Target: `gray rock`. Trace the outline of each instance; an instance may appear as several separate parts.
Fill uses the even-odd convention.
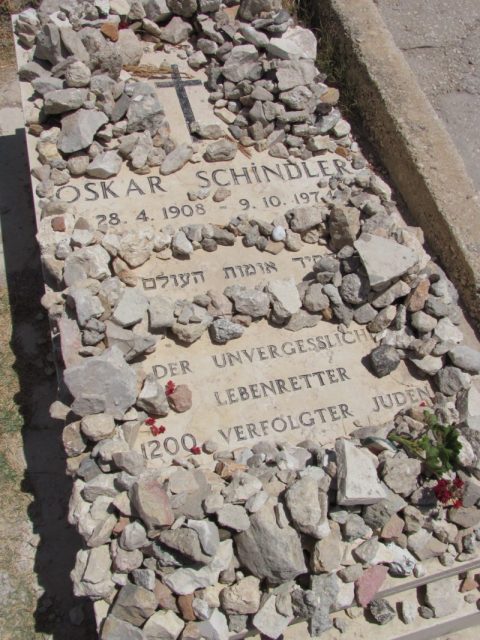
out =
[[[83,105],[87,98],[88,91],[84,89],[71,88],[52,91],[50,91],[44,94],[44,112],[49,115],[59,114],[80,108]]]
[[[245,329],[244,327],[225,318],[218,318],[210,325],[209,330],[212,341],[216,344],[225,344],[231,340],[242,336]]]
[[[268,295],[262,291],[255,289],[250,289],[237,285],[227,288],[224,292],[233,302],[235,306],[235,310],[240,314],[248,315],[254,318],[258,318],[266,316],[268,314],[270,307],[270,300]]]
[[[230,504],[226,504],[217,511],[217,517],[219,524],[238,532],[243,532],[249,529],[250,525],[250,521],[247,512],[243,506]]]
[[[171,44],[179,44],[188,38],[193,29],[192,25],[175,15],[170,21],[166,27],[161,30],[161,40],[162,40]]]
[[[260,605],[261,592],[259,586],[259,579],[253,576],[249,576],[240,580],[232,586],[224,588],[220,593],[220,599],[223,610],[230,615],[246,615],[256,613]]]
[[[84,417],[81,422],[81,428],[82,432],[87,438],[96,442],[109,437],[112,436],[115,430],[115,423],[114,418],[106,413],[102,413],[98,414],[90,415]]]
[[[248,79],[254,80],[259,79],[261,72],[261,66],[258,61],[259,57],[259,53],[256,47],[252,44],[235,46],[225,59],[224,64],[221,70],[224,77],[232,82],[237,83],[243,80]]]
[[[197,0],[167,0],[167,4],[172,13],[185,17],[192,17],[197,10]]]
[[[374,463],[375,457],[367,450],[358,449],[354,444],[344,439],[338,439],[335,446],[337,457],[337,504],[344,506],[375,504],[386,497],[386,493],[379,481]]]
[[[148,308],[148,300],[141,292],[134,288],[125,288],[122,292],[112,315],[112,319],[114,322],[122,327],[127,328],[136,324],[142,320]]]
[[[359,276],[357,273],[348,273],[343,278],[339,289],[342,300],[348,304],[356,305],[365,303],[367,301],[370,288],[368,280]]]
[[[374,619],[378,624],[383,625],[388,623],[393,620],[396,616],[395,611],[388,601],[384,599],[376,599],[371,601],[368,607],[370,613]]]
[[[151,353],[155,350],[156,344],[155,337],[148,334],[135,333],[131,330],[125,329],[107,320],[105,334],[106,342],[108,347],[117,347],[123,354],[126,361],[129,362],[140,355],[147,353]]]
[[[132,487],[130,494],[131,503],[135,513],[140,517],[143,523],[147,526],[149,533],[173,524],[175,518],[171,508],[169,499],[159,479],[147,476],[139,479]]]
[[[134,86],[126,114],[127,122],[127,132],[144,131],[149,131],[153,136],[157,131],[164,119],[164,111],[154,87],[144,82],[139,82]]]
[[[238,148],[236,143],[226,139],[221,139],[208,145],[204,154],[204,159],[209,162],[231,161],[236,155]]]
[[[200,520],[188,519],[187,524],[188,528],[193,529],[198,535],[199,541],[203,552],[209,556],[215,555],[218,549],[220,541],[218,529],[214,523],[207,520]]]
[[[152,415],[161,416],[167,416],[169,409],[168,401],[167,399],[164,388],[159,382],[153,373],[147,375],[144,382],[136,403],[136,406]]]
[[[291,230],[297,233],[303,233],[311,229],[322,226],[326,216],[326,211],[321,207],[314,206],[310,207],[300,207],[293,209],[287,213],[287,218],[289,221]]]
[[[301,302],[294,278],[281,280],[273,280],[268,283],[266,287],[266,291],[270,296],[272,303],[273,309],[277,317],[285,320],[301,309]]]
[[[117,618],[139,627],[155,612],[158,604],[154,593],[137,585],[128,584],[121,588],[111,610],[111,614]]]
[[[68,299],[74,302],[78,323],[81,327],[85,327],[89,320],[101,317],[105,310],[99,298],[93,295],[88,289],[79,287],[71,287],[68,292]]]
[[[303,301],[303,305],[310,313],[317,313],[326,309],[330,306],[330,300],[323,292],[323,285],[319,283],[312,283],[306,291]]]
[[[67,68],[65,72],[65,80],[68,87],[80,88],[88,86],[90,84],[91,72],[88,66],[79,60],[74,60]]]
[[[190,256],[194,252],[194,248],[192,244],[183,231],[179,230],[174,236],[172,240],[172,250],[174,254],[179,257],[186,257]]]
[[[426,584],[425,602],[433,611],[436,618],[453,614],[459,609],[463,601],[462,595],[459,592],[458,578],[455,576]]]
[[[254,575],[261,579],[265,578],[272,584],[277,584],[290,580],[307,571],[299,538],[295,530],[288,525],[282,528],[278,526],[273,503],[269,501],[264,507],[250,517],[250,525],[249,529],[235,536],[235,542],[240,563],[244,566]]]
[[[160,639],[167,640],[177,640],[185,626],[185,622],[172,610],[161,610],[155,612],[147,621],[143,628],[145,640],[156,640]]]
[[[108,118],[104,113],[95,110],[79,109],[79,110],[62,118],[61,128],[61,132],[57,143],[58,149],[64,153],[72,153],[90,146],[98,129],[108,122]]]
[[[136,374],[125,362],[121,351],[113,347],[106,350],[102,355],[92,357],[80,364],[67,368],[64,373],[64,381],[73,398],[72,410],[79,416],[105,412],[120,420],[125,413],[133,404],[136,398]]]
[[[350,207],[334,207],[328,219],[328,228],[330,235],[330,241],[332,248],[336,251],[341,250],[344,246],[353,244],[360,230],[360,213],[356,208]]]
[[[330,527],[327,519],[328,505],[327,494],[319,490],[318,483],[313,477],[306,476],[292,484],[287,491],[285,495],[286,504],[288,508],[295,527],[302,532],[312,536],[317,539],[325,538],[330,532]]]
[[[167,21],[171,17],[172,13],[167,4],[167,0],[142,0],[144,9],[147,17],[151,20],[155,22],[160,23]]]
[[[408,496],[416,490],[418,485],[417,479],[421,472],[422,465],[420,460],[410,458],[400,453],[391,458],[387,458],[383,466],[382,475],[383,480],[392,491],[404,497]]]
[[[141,629],[123,620],[121,620],[110,614],[106,619],[102,627],[101,636],[101,640],[144,640],[145,637]]]
[[[480,373],[480,352],[467,346],[457,346],[448,352],[448,356],[453,365],[473,375]]]
[[[135,521],[128,524],[123,530],[119,539],[119,545],[123,550],[132,551],[144,547],[149,543],[145,529],[139,522]]]
[[[162,544],[175,551],[181,554],[191,561],[203,564],[208,564],[211,559],[211,555],[204,553],[201,546],[197,532],[192,529],[182,527],[174,530],[167,530],[160,532],[158,539]]]
[[[98,154],[90,163],[87,168],[86,173],[92,177],[104,179],[117,175],[120,171],[122,164],[122,160],[116,151],[106,151],[106,152]]]
[[[239,17],[248,22],[249,22],[260,16],[260,14],[264,13],[280,11],[282,8],[282,0],[240,0]]]
[[[417,253],[408,247],[399,244],[393,240],[363,233],[357,241],[353,245],[358,252],[368,275],[371,287],[376,290],[382,289],[402,276],[410,269],[416,265],[419,260]]]
[[[445,395],[452,396],[459,392],[469,388],[471,381],[470,375],[464,372],[459,368],[451,366],[445,366],[436,374],[435,379],[439,390]]]
[[[398,352],[395,348],[388,346],[382,346],[376,347],[370,354],[370,365],[374,374],[378,377],[383,377],[388,375],[394,371],[398,366],[400,362],[400,357]]]
[[[413,327],[417,329],[421,333],[426,333],[432,331],[436,327],[438,322],[437,319],[429,315],[423,311],[419,311],[412,314],[411,319],[411,323]]]
[[[421,561],[440,556],[446,551],[447,545],[434,538],[431,533],[422,528],[418,532],[414,533],[408,537],[407,545],[409,550]]]
[[[132,29],[120,29],[118,35],[118,40],[116,44],[116,52],[120,55],[121,59],[122,65],[131,65],[135,66],[139,64],[143,54],[143,46]]]
[[[293,27],[289,27],[282,36],[281,38],[271,38],[267,50],[273,55],[282,59],[292,59],[305,58],[315,60],[317,49],[317,41],[315,36],[311,30],[303,28],[297,25]]]
[[[160,172],[163,175],[168,175],[181,169],[189,161],[193,154],[193,148],[189,145],[185,144],[181,144],[167,155],[161,165]]]
[[[253,618],[252,622],[255,628],[263,635],[274,640],[280,637],[284,632],[293,618],[293,615],[286,616],[279,612],[277,606],[276,606],[279,596],[271,595],[266,599],[263,605]]]
[[[174,323],[173,303],[168,299],[157,295],[156,297],[150,298],[148,312],[150,330],[159,330],[172,327]]]

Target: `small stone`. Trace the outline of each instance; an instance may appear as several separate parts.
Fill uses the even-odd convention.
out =
[[[471,380],[470,375],[464,372],[459,368],[451,366],[445,366],[436,374],[435,379],[439,390],[444,394],[448,396],[452,396],[468,388],[470,385]]]
[[[127,584],[120,590],[118,595],[111,610],[113,616],[137,626],[141,626],[155,611],[157,604],[154,593],[137,585]]]
[[[178,413],[182,413],[189,410],[192,405],[192,393],[189,387],[185,384],[177,385],[174,391],[168,395],[168,402],[171,407]]]
[[[159,480],[152,477],[147,477],[137,481],[133,486],[130,495],[132,505],[150,531],[154,531],[173,524],[175,518],[170,505],[168,497]]]
[[[217,517],[219,524],[235,531],[246,531],[250,526],[250,521],[245,508],[239,505],[226,504],[217,511]]]
[[[165,640],[177,640],[185,626],[184,621],[171,610],[160,610],[162,611],[157,611],[148,619],[143,628],[145,640],[156,640],[160,639]]]
[[[355,583],[356,597],[358,604],[363,607],[367,606],[374,598],[384,581],[388,573],[388,567],[381,565],[376,565],[367,569]]]
[[[394,371],[398,366],[400,362],[400,357],[398,351],[394,348],[386,345],[382,345],[375,348],[370,354],[370,364],[374,374],[378,377],[383,377],[388,375]]]
[[[168,175],[181,169],[191,158],[193,154],[193,149],[190,145],[182,144],[177,147],[166,156],[161,165],[160,172],[163,175]]]
[[[122,167],[122,160],[116,151],[106,151],[105,153],[101,153],[96,156],[88,166],[86,172],[89,176],[104,179],[117,175]]]
[[[244,327],[225,318],[218,318],[210,325],[209,330],[212,341],[216,344],[225,344],[230,340],[238,338],[242,336],[244,332]]]
[[[222,139],[208,145],[204,154],[204,159],[208,162],[215,162],[232,160],[235,156],[238,149],[237,144],[227,139]]]
[[[104,113],[97,111],[84,109],[80,109],[72,113],[67,115],[62,118],[61,131],[57,145],[59,150],[65,153],[72,153],[86,148],[91,145],[95,134],[102,126],[108,122],[108,118]]]
[[[436,618],[446,616],[455,613],[462,604],[462,598],[458,588],[458,578],[456,576],[432,582],[427,584],[425,597],[426,603],[433,611]]]
[[[406,497],[413,493],[418,487],[417,479],[420,474],[422,465],[420,460],[409,458],[400,453],[391,458],[386,458],[382,473],[382,478],[389,488],[400,495]]]
[[[105,413],[86,416],[82,419],[81,424],[82,433],[91,440],[97,442],[105,438],[109,438],[114,432],[115,428],[115,422],[113,417]]]
[[[384,599],[377,599],[370,602],[368,608],[370,613],[374,619],[378,624],[382,625],[386,624],[392,620],[396,617],[395,611],[388,601]]]
[[[480,374],[480,352],[469,347],[465,346],[457,346],[448,352],[448,356],[453,365],[472,375]]]
[[[220,600],[222,608],[227,614],[239,614],[243,615],[256,613],[260,606],[261,592],[259,586],[260,582],[259,579],[253,576],[248,576],[230,587],[224,588],[220,594]]]
[[[136,398],[136,374],[125,362],[121,351],[113,347],[105,351],[102,355],[89,358],[80,364],[67,368],[64,373],[65,384],[74,398],[72,409],[80,416],[105,412],[120,420],[126,411],[132,406]]]
[[[379,481],[374,462],[375,458],[369,451],[356,448],[352,443],[344,439],[338,439],[336,443],[337,461],[337,501],[339,505],[348,506],[363,504],[374,504],[386,497],[385,491]]]
[[[369,277],[370,284],[374,290],[382,289],[402,276],[410,269],[417,264],[419,259],[415,251],[390,239],[363,233],[358,240],[354,243],[354,247],[358,252]]]

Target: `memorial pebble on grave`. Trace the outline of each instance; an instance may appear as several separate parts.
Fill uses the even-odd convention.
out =
[[[315,64],[317,42],[311,31],[297,26],[278,0],[245,0],[221,4],[219,0],[122,0],[79,2],[49,0],[18,15],[14,21],[40,248],[46,283],[43,301],[60,344],[62,386],[69,395],[63,441],[74,483],[69,518],[86,540],[72,573],[75,594],[94,599],[101,638],[192,638],[224,639],[249,629],[277,639],[294,619],[308,619],[313,636],[330,627],[330,613],[356,603],[368,606],[386,575],[411,575],[419,559],[475,557],[480,521],[480,454],[478,393],[471,378],[480,372],[480,353],[461,345],[459,296],[422,247],[422,230],[404,225],[387,184],[371,170],[338,109],[338,90],[328,87]],[[441,476],[409,443],[425,433],[424,408],[428,406],[442,424],[457,423],[455,462],[459,475]],[[374,590],[368,569],[378,565],[386,569]],[[403,446],[386,438],[393,433],[404,437]]]

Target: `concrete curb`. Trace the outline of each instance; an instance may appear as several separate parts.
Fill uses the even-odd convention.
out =
[[[308,1],[309,9],[315,11],[311,26],[320,26],[320,35],[330,32],[334,34],[334,46],[346,63],[345,81],[352,88],[369,137],[396,186],[407,204],[416,223],[421,226],[432,251],[436,254],[458,289],[467,309],[480,329],[480,205],[474,186],[450,137],[419,85],[405,58],[396,45],[372,0],[317,0],[312,7]]]

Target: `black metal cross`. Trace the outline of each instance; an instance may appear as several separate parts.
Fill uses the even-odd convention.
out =
[[[171,65],[172,81],[156,82],[155,85],[160,88],[171,87],[175,88],[185,120],[190,131],[190,126],[195,120],[192,108],[185,89],[186,86],[202,85],[203,84],[201,80],[186,80],[182,79],[181,74],[177,65]]]

